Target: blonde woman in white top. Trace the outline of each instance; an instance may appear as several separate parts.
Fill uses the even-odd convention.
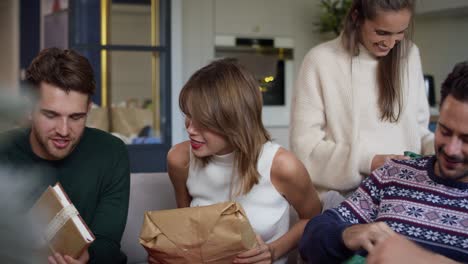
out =
[[[354,0],[344,23],[344,30],[338,38],[315,47],[306,55],[299,73],[294,93],[292,112],[292,124],[290,138],[292,149],[308,170],[312,180],[318,190],[335,190],[345,193],[354,190],[369,173],[383,164],[389,158],[404,159],[403,151],[410,151],[422,154],[433,154],[433,135],[428,129],[429,111],[418,48],[408,40],[414,9],[414,0]]]
[[[168,172],[175,189],[178,207],[183,207],[214,204],[228,200],[236,200],[242,204],[257,236],[259,247],[242,253],[235,257],[234,263],[286,263],[286,253],[296,247],[308,219],[318,214],[321,209],[320,201],[303,164],[290,152],[271,142],[270,137],[263,125],[261,119],[262,102],[259,86],[252,75],[232,60],[225,59],[215,61],[196,72],[182,89],[179,100],[180,107],[186,118],[186,127],[190,140],[176,145],[168,152]],[[293,206],[300,218],[299,222],[289,229],[289,205]]]

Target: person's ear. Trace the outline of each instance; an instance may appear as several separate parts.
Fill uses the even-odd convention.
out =
[[[91,111],[92,105],[92,101],[90,98],[88,102],[87,112],[89,113],[90,109]]]

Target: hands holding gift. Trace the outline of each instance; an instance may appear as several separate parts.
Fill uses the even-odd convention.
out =
[[[258,263],[263,264],[263,263],[267,264],[272,263],[273,253],[272,255],[271,249],[261,238],[258,234],[256,237],[257,241],[257,246],[238,255],[233,261],[233,263]],[[161,263],[154,258],[148,255],[148,263],[153,264],[157,264]]]
[[[233,263],[252,263],[267,264],[272,263],[273,259],[273,254],[272,249],[269,245],[265,243],[259,235],[256,236],[257,242],[257,246],[238,255],[237,256],[233,261]]]
[[[433,263],[442,264],[452,264],[458,263],[445,257],[426,250],[409,240],[393,231],[388,225],[383,222],[377,222],[375,223],[354,225],[346,228],[342,235],[343,241],[348,248],[354,251],[362,249],[367,250],[369,254],[366,260],[366,264],[384,264],[389,263],[412,264],[428,264]]]
[[[348,249],[355,251],[363,249],[371,253],[375,245],[384,240],[395,233],[386,223],[382,222],[374,222],[376,223],[364,224],[359,224],[353,225],[345,229],[342,234],[342,238],[345,245]]]
[[[52,256],[49,256],[48,259],[48,263],[51,264],[84,264],[88,263],[89,259],[89,254],[87,250],[85,250],[81,256],[77,259],[73,259],[73,258],[67,255],[64,256],[58,253],[56,253]]]
[[[367,257],[366,263],[371,264],[399,263],[402,264],[428,264],[432,263],[443,264],[452,264],[458,263],[445,257],[426,250],[400,235],[393,235],[382,242],[377,244]]]

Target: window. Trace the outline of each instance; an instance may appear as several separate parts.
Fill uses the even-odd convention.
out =
[[[69,41],[71,47],[77,50],[89,58],[95,70],[98,90],[93,99],[94,105],[88,117],[89,125],[109,131],[123,140],[128,144],[132,172],[146,172],[165,171],[166,164],[166,154],[171,145],[170,100],[170,0],[102,0],[100,1],[71,1],[71,32]]]

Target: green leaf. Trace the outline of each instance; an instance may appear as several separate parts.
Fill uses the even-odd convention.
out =
[[[319,17],[319,21],[313,24],[319,28],[320,33],[333,32],[337,35],[342,31],[343,21],[352,3],[352,0],[321,0],[319,5],[322,13]]]

